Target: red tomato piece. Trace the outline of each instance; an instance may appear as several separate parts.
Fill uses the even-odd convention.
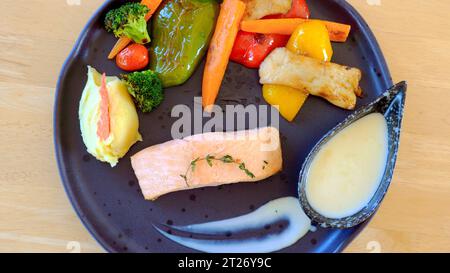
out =
[[[138,44],[132,44],[124,49],[118,54],[116,58],[116,62],[117,66],[123,70],[128,71],[135,71],[143,69],[148,65],[149,61],[149,55],[148,50],[145,46]]]

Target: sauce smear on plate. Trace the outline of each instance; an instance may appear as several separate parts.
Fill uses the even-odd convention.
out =
[[[212,235],[217,235],[229,233],[231,234],[253,229],[262,229],[266,226],[281,220],[284,220],[288,222],[287,226],[280,232],[259,237],[254,237],[239,239],[210,239],[212,240],[183,237],[169,233],[155,227],[163,236],[177,243],[190,248],[205,252],[214,253],[252,253],[256,252],[263,253],[277,251],[292,245],[302,238],[309,230],[313,231],[316,229],[311,226],[311,221],[303,211],[297,198],[291,197],[283,197],[269,202],[251,213],[230,219],[194,225],[173,227],[177,230],[188,232],[195,234]]]

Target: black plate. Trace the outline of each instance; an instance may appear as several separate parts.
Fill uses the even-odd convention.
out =
[[[170,140],[171,125],[177,119],[169,117],[172,107],[180,103],[193,107],[193,96],[200,96],[203,63],[185,85],[166,90],[166,98],[162,105],[152,113],[145,115],[140,114],[140,131],[144,138],[143,142],[136,144],[115,168],[96,160],[87,153],[80,134],[78,115],[79,100],[86,81],[86,66],[90,65],[111,76],[122,73],[113,62],[107,60],[107,54],[117,39],[104,31],[102,22],[106,12],[126,1],[107,1],[95,14],[88,23],[63,67],[57,87],[54,114],[54,137],[57,161],[64,186],[71,201],[80,218],[90,232],[108,252],[191,252],[192,250],[178,245],[164,238],[151,226],[155,223],[171,223],[182,225],[232,217],[249,212],[269,201],[279,197],[297,195],[298,173],[306,156],[317,141],[332,128],[347,117],[352,112],[340,109],[319,98],[310,97],[293,123],[280,120],[284,161],[284,172],[259,183],[244,183],[172,193],[164,196],[154,202],[145,201],[140,191],[131,167],[129,156],[149,146]],[[352,32],[347,43],[334,43],[334,62],[360,68],[364,74],[361,83],[365,97],[358,100],[358,106],[367,104],[393,84],[383,56],[373,34],[361,16],[345,1],[333,0],[308,1],[313,17],[346,23],[352,25]],[[219,98],[218,104],[264,104],[256,70],[251,70],[230,62]],[[282,252],[339,252],[360,232],[364,224],[345,230],[321,229],[308,235]]]

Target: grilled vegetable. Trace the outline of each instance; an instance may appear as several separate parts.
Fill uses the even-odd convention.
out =
[[[127,75],[123,75],[122,77],[126,84],[129,92],[133,97],[141,111],[145,113],[152,111],[155,108],[160,105],[164,98],[163,90],[161,82],[156,73],[150,70],[146,70],[148,71],[136,72]]]
[[[286,45],[287,41],[289,40],[289,36],[276,34],[261,34],[239,31],[232,52],[230,56],[230,60],[241,64],[249,68],[258,68],[262,62],[272,50],[278,47],[282,47]]]
[[[284,118],[290,122],[293,121],[297,114],[300,110],[307,98],[309,94],[301,90],[296,89],[288,86],[279,85],[265,84],[263,87],[263,96],[267,103],[275,107],[277,107],[280,113]]]
[[[290,37],[286,35],[274,34],[265,34],[246,32],[241,30],[238,33],[230,58],[233,61],[241,64],[249,68],[258,68],[262,62],[273,49],[285,46]],[[271,14],[263,18],[297,18],[297,17],[306,19],[309,18],[309,10],[306,4],[305,0],[287,0],[289,1],[280,0],[274,1],[270,0],[269,2],[263,1],[249,1],[246,10],[247,14],[251,17],[260,16],[264,14]],[[291,8],[283,14],[272,14],[283,10],[283,5]]]
[[[264,34],[274,34],[291,35],[300,24],[308,20],[300,18],[283,18],[279,19],[270,19],[248,20],[242,21],[241,26],[241,30],[249,32],[252,32]],[[351,29],[351,25],[342,24],[334,22],[320,20],[326,27],[329,33],[331,41],[336,42],[344,42],[346,41]]]
[[[239,25],[246,8],[245,4],[239,0],[225,0],[222,4],[219,16],[213,38],[209,48],[203,77],[202,88],[202,105],[206,111],[210,111],[215,102],[220,89],[221,85],[229,60],[236,37],[239,29]]]
[[[120,37],[119,39],[114,46],[108,56],[108,59],[112,59],[125,48],[130,44],[132,40],[125,36],[124,37]],[[162,1],[163,0],[142,0],[140,4],[147,6],[149,9],[149,11],[145,17],[145,20],[148,21],[156,10]]]
[[[294,53],[304,55],[323,61],[331,61],[332,56],[333,52],[328,32],[325,26],[322,22],[318,21],[308,21],[299,25],[292,35],[286,47],[288,49]]]
[[[218,3],[214,0],[170,0],[164,2],[159,10],[153,15],[152,30],[152,34],[153,40],[151,44],[150,55],[150,68],[158,74],[162,82],[164,87],[176,86],[184,83],[191,76],[206,52],[213,33],[215,23],[218,13]]]
[[[144,44],[150,42],[150,38],[147,29],[147,23],[145,17],[149,11],[148,7],[139,3],[128,3],[116,9],[109,11],[106,16],[105,21],[105,27],[108,32],[113,32],[117,38],[126,37],[130,38],[135,42],[140,44]]]
[[[132,44],[124,49],[118,54],[116,58],[116,62],[117,66],[123,70],[128,71],[136,71],[145,68],[148,64],[149,60],[148,55],[148,51],[146,47],[142,45],[138,44]]]
[[[285,14],[281,15],[281,18],[302,18],[307,19],[310,17],[310,13],[306,0],[292,0],[292,5],[290,11]]]

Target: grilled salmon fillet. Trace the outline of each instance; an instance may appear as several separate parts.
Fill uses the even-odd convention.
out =
[[[259,69],[260,81],[261,84],[273,84],[284,85],[303,90],[313,95],[322,97],[338,107],[351,110],[355,108],[356,104],[356,95],[360,96],[362,91],[359,86],[359,82],[361,79],[361,70],[328,62],[323,62],[306,56],[302,56],[291,52],[285,48],[277,48],[265,58]]]
[[[280,143],[279,131],[273,127],[263,127],[265,128],[234,132],[215,132],[190,136],[180,140],[173,140],[147,148],[131,157],[131,163],[145,199],[154,200],[160,196],[171,192],[209,186],[242,182],[253,182],[265,179],[280,171],[282,167],[282,153]],[[228,163],[222,159],[227,158]],[[207,156],[211,160],[206,160]],[[193,161],[195,166],[192,168]]]

